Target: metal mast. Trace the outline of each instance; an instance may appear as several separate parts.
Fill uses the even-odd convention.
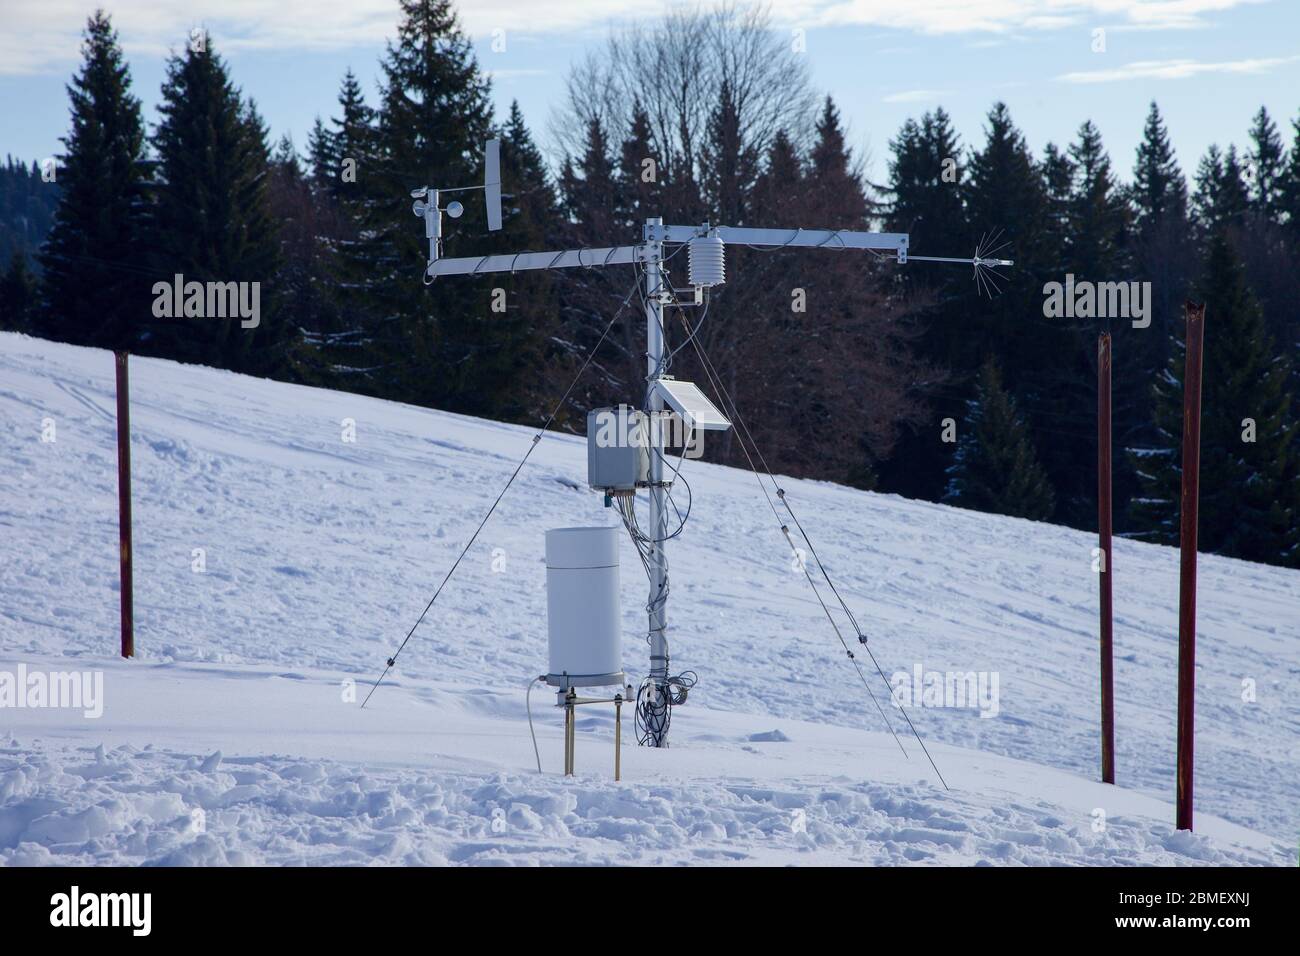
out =
[[[663,242],[651,241],[644,245],[647,288],[646,305],[647,333],[647,376],[646,405],[650,426],[649,497],[650,527],[653,540],[650,565],[652,576],[650,595],[647,606],[650,650],[650,676],[657,700],[668,694],[669,658],[667,635],[668,561],[666,551],[667,525],[664,476],[663,396],[657,385],[663,376],[667,346],[666,339],[667,331],[663,316],[665,298],[671,295],[663,265]],[[654,747],[667,746],[666,733],[651,733]],[[647,219],[647,227],[662,226],[661,218]]]

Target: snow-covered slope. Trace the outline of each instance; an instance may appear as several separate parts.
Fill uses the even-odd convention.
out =
[[[1300,573],[1202,556],[1198,648],[1196,835],[1172,831],[1177,588],[1177,551],[1120,540],[1115,546],[1118,788],[1097,785],[1096,585],[1089,534],[803,481],[782,482],[886,671],[985,672],[998,675],[997,717],[969,708],[913,707],[910,712],[950,785],[945,792],[911,738],[906,759],[886,732],[787,548],[751,474],[694,462],[685,467],[695,498],[687,530],[671,547],[673,665],[700,673],[690,704],[674,712],[672,750],[623,749],[624,783],[612,782],[612,711],[591,707],[581,717],[577,779],[559,778],[559,720],[546,691],[532,695],[546,775],[537,776],[524,713],[524,684],[546,668],[543,532],[550,527],[615,522],[586,488],[583,440],[548,435],[404,654],[396,676],[360,711],[346,682],[366,691],[527,447],[528,429],[159,361],[132,360],[137,660],[117,661],[117,536],[112,355],[3,334],[0,353],[0,671],[103,671],[103,717],[56,709],[0,709],[0,862],[556,862],[569,861],[1294,863],[1300,819]],[[629,544],[623,553],[624,663],[632,675],[645,672],[645,582]],[[343,441],[343,419],[355,421],[356,442]]]

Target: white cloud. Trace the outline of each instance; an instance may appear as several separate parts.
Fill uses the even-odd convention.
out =
[[[160,55],[183,44],[192,26],[208,26],[221,50],[262,49],[296,50],[337,49],[380,42],[393,35],[398,14],[395,0],[118,0],[107,3],[126,50],[133,55]],[[1017,30],[1045,31],[1101,21],[1119,28],[1183,28],[1206,25],[1208,15],[1250,3],[1272,0],[772,0],[772,14],[777,23],[810,26],[867,25],[930,34],[975,33],[1001,34]],[[460,0],[458,7],[463,26],[475,37],[485,37],[495,28],[530,36],[589,30],[604,32],[610,22],[662,14],[666,0]],[[0,25],[0,73],[62,72],[78,60],[80,31],[96,0],[21,0],[7,3]]]
[[[1077,84],[1090,84],[1116,82],[1139,79],[1179,80],[1205,74],[1257,74],[1270,71],[1284,64],[1298,60],[1300,56],[1247,59],[1233,61],[1207,62],[1188,59],[1178,59],[1151,61],[1136,61],[1114,69],[1066,73],[1055,78],[1059,81]]]
[[[206,27],[212,32],[215,47],[225,52],[251,48],[328,49],[381,40],[392,32],[396,19],[394,5],[387,0],[350,0],[346,3],[319,4],[301,0],[223,0],[210,6],[211,14],[205,13],[203,3],[172,0],[121,0],[105,3],[124,48],[129,55],[165,55],[168,50],[183,48],[193,27]],[[96,4],[91,0],[41,0],[19,4],[0,21],[0,72],[13,74],[62,71],[80,58],[81,35],[86,19]]]
[[[884,95],[881,102],[890,103],[932,102],[951,94],[950,90],[915,89]]]
[[[872,24],[932,34],[957,33],[1003,33],[1015,30],[1049,31],[1087,24],[1156,29],[1181,29],[1208,25],[1207,15],[1254,3],[1265,3],[1273,0],[830,0],[824,3],[817,0],[778,2],[774,3],[774,11],[827,24]]]
[[[227,52],[251,49],[324,50],[379,44],[395,35],[399,12],[396,0],[105,0],[20,0],[6,4],[0,23],[0,74],[25,74],[66,70],[80,59],[80,39],[87,17],[99,1],[109,10],[125,51],[131,55],[161,56],[184,45],[192,28],[203,25],[213,34],[215,48]],[[525,34],[552,33],[606,25],[611,19],[663,12],[659,0],[460,0],[457,7],[462,26],[474,37],[489,37],[493,30],[505,29],[508,44],[514,31],[522,42]]]

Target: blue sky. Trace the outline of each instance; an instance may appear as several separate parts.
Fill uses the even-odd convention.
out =
[[[879,179],[889,139],[905,119],[941,103],[952,115],[965,143],[979,143],[984,114],[995,100],[1005,100],[1036,153],[1046,142],[1069,143],[1083,119],[1096,121],[1119,173],[1128,176],[1149,100],[1159,101],[1185,172],[1190,174],[1209,143],[1245,142],[1248,123],[1260,104],[1269,108],[1289,145],[1300,108],[1300,2],[1288,0],[777,0],[769,5],[774,28],[791,36],[802,30],[815,86],[832,94],[842,108],[855,148],[871,157],[870,174]],[[206,25],[244,91],[255,98],[276,136],[288,131],[302,148],[313,117],[333,115],[340,76],[351,65],[372,90],[385,37],[395,33],[396,0],[120,0],[108,3],[132,66],[135,88],[152,117],[168,49],[182,46],[193,26]],[[459,9],[485,69],[492,71],[499,109],[517,97],[542,146],[550,147],[549,120],[562,97],[569,67],[620,25],[661,15],[665,5],[639,0],[467,0]],[[77,64],[80,28],[94,4],[73,0],[0,0],[0,103],[0,150],[30,161],[55,154],[67,124],[66,82]],[[1104,30],[1104,52],[1095,52],[1097,30]]]

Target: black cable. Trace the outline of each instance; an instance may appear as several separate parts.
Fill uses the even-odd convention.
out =
[[[697,684],[698,676],[694,671],[688,670],[666,679],[662,685],[656,686],[651,678],[645,678],[638,689],[635,714],[635,727],[639,745],[646,746],[653,740],[665,739],[670,727],[672,707],[685,703],[689,690]]]
[[[888,679],[868,644],[866,636],[849,606],[836,587],[803,527],[794,512],[783,489],[779,487],[769,465],[733,403],[736,418],[754,446],[773,485],[777,488],[777,495],[808,547],[809,551],[844,612],[852,624],[862,647],[866,650],[874,666],[885,685],[890,687]],[[945,788],[949,789],[943,776],[901,701],[896,703],[926,756]],[[856,660],[850,651],[849,658]],[[708,361],[706,354],[702,361]]]
[[[812,545],[811,541],[799,522],[760,449],[740,414],[734,402],[722,383],[707,355],[699,345],[693,342],[696,353],[715,391],[726,403],[726,409],[738,424],[761,461],[781,501],[809,548],[809,552],[817,563],[819,569],[843,610],[853,625],[859,641],[866,650],[882,680],[888,688],[889,683],[872,651],[867,644],[866,636],[858,625],[855,617],[834,584]],[[853,653],[847,646],[832,615],[822,599],[805,565],[803,565],[804,573],[833,627],[850,660],[854,663],[855,669],[889,729],[902,750],[902,745],[865,679]],[[946,790],[948,786],[906,710],[899,702],[895,701],[913,733]],[[789,541],[789,535],[775,508],[749,453],[744,440],[739,442],[771,508]],[[792,549],[798,555],[792,540],[790,542]]]
[[[654,446],[653,450],[666,467],[672,471],[675,477],[681,481],[687,492],[687,502],[685,515],[680,511],[673,497],[670,489],[666,489],[666,497],[676,513],[679,521],[678,527],[672,532],[661,538],[652,538],[647,535],[643,537],[647,543],[658,544],[674,539],[681,535],[689,518],[693,504],[693,493],[689,483],[681,473],[680,469],[685,459],[685,448],[679,461],[679,465],[675,466],[662,453],[658,448]],[[635,509],[635,498],[631,498]]]
[[[430,600],[393,655],[387,659],[386,666],[377,679],[362,704],[363,709],[384,678],[394,665],[398,657],[435,602],[522,469],[594,358],[598,350],[640,284],[640,276],[638,276],[619,308],[604,329],[597,343],[591,348],[585,361],[539,431],[533,438],[525,454],[447,573]]]
[[[861,669],[854,654],[843,637],[838,624],[823,599],[805,564],[801,560],[800,565],[811,588],[861,681],[877,709],[884,723],[906,757],[907,753]],[[694,346],[706,374],[727,411],[739,422],[740,418],[728,392],[723,387],[711,363],[699,345]],[[756,479],[781,529],[797,558],[798,552],[789,536],[788,530],[775,508],[747,447],[745,438],[737,432],[737,439]],[[755,442],[755,452],[762,455]],[[748,442],[754,443],[751,435]],[[744,432],[749,435],[747,427]]]
[[[704,293],[705,298],[703,307],[693,329],[688,326],[688,337],[683,343],[669,353],[668,362],[670,367],[673,358],[688,345],[692,343],[693,339],[698,333],[708,315],[711,299],[707,287]],[[685,325],[685,317],[684,310],[679,303],[674,304]]]

